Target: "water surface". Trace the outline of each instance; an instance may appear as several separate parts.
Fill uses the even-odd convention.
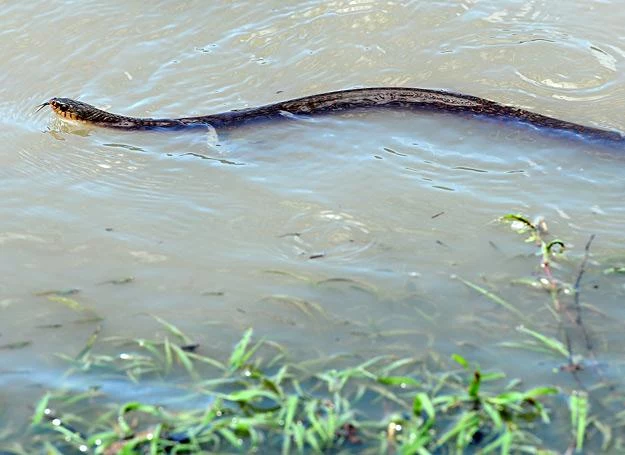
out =
[[[412,355],[456,352],[531,383],[552,382],[560,359],[548,364],[531,352],[511,351],[499,345],[503,340],[522,340],[515,318],[454,278],[462,277],[500,292],[524,313],[549,315],[547,294],[520,292],[511,280],[541,272],[534,249],[496,219],[509,212],[544,218],[552,232],[569,246],[572,260],[559,268],[563,280],[574,282],[588,236],[596,235],[591,254],[598,258],[624,258],[623,151],[522,126],[441,114],[393,112],[352,113],[307,120],[261,123],[228,132],[215,144],[205,132],[177,133],[122,132],[66,127],[45,111],[34,114],[34,106],[53,96],[71,96],[119,113],[140,116],[191,116],[256,105],[319,92],[365,86],[408,86],[445,89],[476,95],[580,123],[625,131],[622,115],[625,12],[618,2],[507,1],[415,2],[334,1],[268,2],[153,2],[148,9],[143,2],[33,2],[5,4],[2,12],[0,203],[0,313],[0,346],[29,340],[28,347],[1,350],[0,403],[16,415],[29,415],[28,406],[45,388],[59,384],[64,366],[53,353],[78,353],[97,324],[103,324],[103,335],[153,337],[163,333],[150,314],[166,319],[190,333],[215,356],[225,355],[248,326],[306,357],[340,353],[368,357],[378,352]],[[592,262],[584,282],[584,300],[606,316],[589,318],[607,377],[622,386],[623,340],[615,330],[623,319],[623,278],[601,275],[601,267]],[[81,310],[47,298],[45,291],[70,289]],[[290,298],[313,304],[324,313],[306,314],[288,303]],[[550,320],[541,329],[557,338],[558,329]]]

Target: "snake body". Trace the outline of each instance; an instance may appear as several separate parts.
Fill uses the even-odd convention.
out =
[[[284,118],[295,118],[329,113],[371,108],[388,108],[414,110],[423,110],[474,115],[506,121],[514,121],[551,131],[568,133],[588,139],[612,143],[625,143],[625,137],[622,133],[583,125],[539,114],[520,108],[505,105],[479,97],[439,90],[392,87],[364,88],[328,92],[240,110],[235,110],[203,116],[174,118],[139,118],[110,113],[83,102],[65,98],[53,98],[39,107],[50,105],[55,113],[64,118],[97,126],[124,130],[183,129],[201,126],[210,126],[218,130],[236,127],[256,120]]]

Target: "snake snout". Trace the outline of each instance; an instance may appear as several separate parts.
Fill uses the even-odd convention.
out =
[[[65,102],[60,98],[51,98],[51,99],[37,106],[36,112],[49,105],[54,111],[59,112],[67,112],[70,108],[69,104]]]
[[[69,104],[62,99],[60,98],[52,98],[49,102],[50,105],[54,110],[62,112],[67,112],[70,108]]]

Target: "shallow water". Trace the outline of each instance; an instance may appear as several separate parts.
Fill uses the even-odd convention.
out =
[[[446,89],[476,95],[580,123],[625,131],[622,116],[625,12],[618,2],[374,2],[364,0],[344,2],[163,2],[146,9],[142,2],[38,2],[4,5],[2,14],[0,199],[1,297],[0,346],[30,340],[29,347],[0,350],[2,362],[0,402],[21,416],[42,390],[60,382],[57,352],[78,353],[98,322],[107,336],[154,336],[163,331],[149,315],[157,315],[190,333],[215,356],[225,355],[248,326],[306,357],[343,352],[365,357],[381,351],[413,356],[434,349],[447,355],[457,351],[489,368],[499,368],[530,383],[551,382],[560,360],[499,346],[502,341],[524,339],[513,330],[521,322],[457,280],[455,276],[491,287],[528,314],[549,305],[548,295],[513,286],[511,280],[538,272],[539,259],[521,238],[494,220],[509,212],[545,218],[552,233],[565,241],[574,260],[559,271],[565,281],[574,282],[588,237],[596,234],[591,252],[596,259],[623,258],[625,151],[516,125],[443,114],[392,112],[353,113],[307,120],[262,123],[227,132],[215,144],[205,132],[175,133],[120,132],[98,129],[68,128],[45,111],[34,114],[34,106],[53,96],[71,96],[126,115],[161,117],[204,114],[357,86],[409,86]],[[592,261],[584,286],[584,300],[608,316],[588,318],[608,377],[622,387],[623,341],[616,329],[623,319],[624,282],[617,276],[604,276]],[[80,310],[37,294],[75,288]],[[557,326],[550,320],[542,329],[557,338]],[[302,312],[293,299],[321,309]]]

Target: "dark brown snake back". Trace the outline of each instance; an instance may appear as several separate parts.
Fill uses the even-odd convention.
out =
[[[551,131],[570,133],[587,139],[615,143],[625,143],[625,137],[621,133],[583,125],[531,112],[524,109],[503,105],[483,98],[438,90],[411,88],[382,87],[345,90],[313,95],[252,108],[231,111],[203,116],[166,119],[138,118],[113,114],[96,108],[86,103],[65,98],[53,98],[41,106],[50,105],[56,113],[65,118],[104,127],[129,130],[166,129],[180,129],[210,125],[218,130],[239,126],[252,121],[266,119],[289,118],[368,108],[388,108],[414,110],[426,110],[450,113],[469,114],[507,121],[515,121]]]

